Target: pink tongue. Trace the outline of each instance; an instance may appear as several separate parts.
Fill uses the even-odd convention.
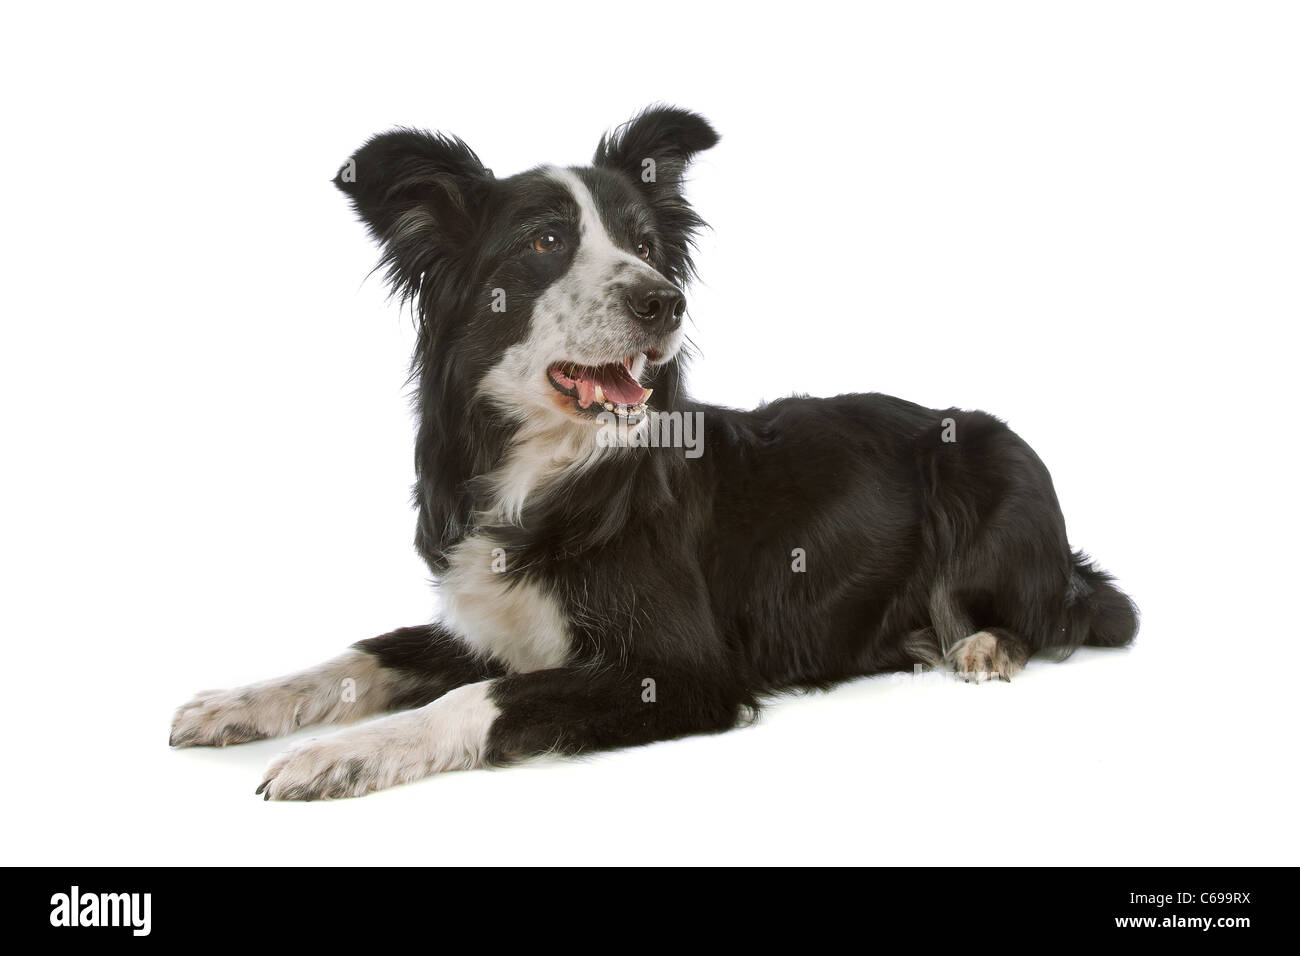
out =
[[[599,384],[607,401],[627,405],[636,405],[642,402],[649,392],[641,387],[622,364],[611,364],[590,370],[591,377],[580,377],[576,380],[579,396],[579,404],[584,408],[590,406],[595,399],[595,386]]]
[[[627,369],[621,364],[603,366],[597,370],[600,383],[607,399],[620,404],[635,405],[643,401],[647,393],[631,375]]]

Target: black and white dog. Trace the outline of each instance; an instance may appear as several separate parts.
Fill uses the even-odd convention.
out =
[[[765,695],[890,670],[945,663],[967,679],[1010,678],[1039,650],[1063,656],[1080,645],[1125,646],[1136,631],[1136,609],[1107,576],[1071,550],[1048,471],[1029,447],[1000,421],[979,411],[933,410],[879,394],[781,400],[749,412],[699,404],[684,392],[682,327],[693,234],[703,224],[683,196],[683,176],[693,156],[718,142],[713,128],[697,114],[664,107],[649,109],[600,141],[590,168],[543,167],[498,180],[458,138],[405,129],[376,135],[349,160],[335,180],[380,245],[388,279],[417,308],[420,325],[411,378],[418,384],[417,547],[440,581],[444,620],[367,639],[328,663],[281,679],[200,696],[176,712],[171,745],[223,745],[286,734],[300,727],[397,713],[300,745],[273,761],[258,792],[279,800],[355,796],[443,771],[497,765],[545,753],[575,754],[729,729],[747,718]]]

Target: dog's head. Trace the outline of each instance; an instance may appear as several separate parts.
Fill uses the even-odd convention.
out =
[[[702,117],[684,110],[656,106],[601,139],[591,167],[542,167],[498,180],[462,140],[403,128],[373,137],[348,161],[335,179],[383,248],[383,265],[396,292],[418,304],[421,333],[417,365],[438,372],[439,388],[471,401],[486,401],[513,418],[588,424],[604,411],[636,423],[654,403],[649,385],[676,379],[675,369],[683,339],[684,287],[692,272],[690,253],[694,232],[703,224],[683,196],[683,175],[693,155],[716,144],[718,136]]]

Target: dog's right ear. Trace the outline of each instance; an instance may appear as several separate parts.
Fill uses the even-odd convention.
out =
[[[411,129],[398,129],[371,137],[341,168],[332,182],[351,199],[353,207],[383,249],[382,265],[395,292],[412,297],[418,293],[423,280],[440,272],[439,266],[453,260],[473,232],[476,216],[491,189],[492,176],[469,146],[457,137]]]

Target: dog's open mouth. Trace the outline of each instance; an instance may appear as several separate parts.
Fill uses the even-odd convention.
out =
[[[631,372],[634,357],[628,356],[617,362],[595,365],[582,365],[570,362],[556,362],[548,368],[547,377],[552,387],[574,399],[577,410],[595,416],[603,411],[613,413],[632,422],[640,420],[646,414],[646,403],[651,396],[653,389],[643,388]]]

